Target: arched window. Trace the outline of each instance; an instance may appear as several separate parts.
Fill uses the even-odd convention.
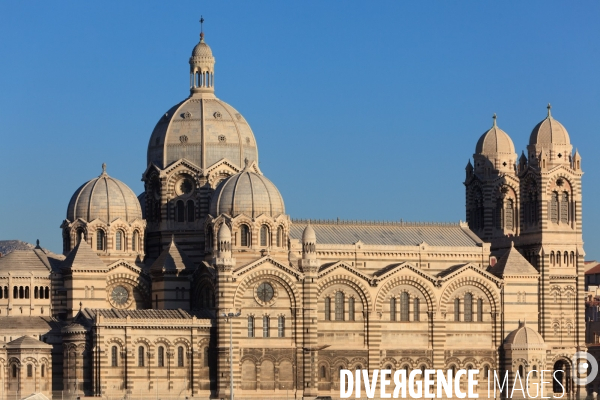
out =
[[[569,222],[569,203],[568,194],[564,191],[561,195],[560,210],[560,222],[565,224]]]
[[[4,289],[4,298],[8,299],[9,298],[8,291],[8,286],[5,286]]]
[[[139,346],[138,349],[138,367],[144,367],[145,365],[145,349],[143,346]]]
[[[420,319],[420,312],[419,308],[420,306],[420,302],[419,298],[415,298],[413,302],[414,308],[414,321],[419,321]]]
[[[244,224],[243,223],[240,227],[240,245],[243,247],[249,247],[250,245],[250,231],[248,226]]]
[[[335,299],[335,320],[338,321],[343,321],[344,319],[344,293],[342,292],[336,292]]]
[[[533,378],[537,378],[537,366],[535,365],[533,365],[532,372],[531,371],[532,375]]]
[[[29,299],[30,295],[29,291],[30,292],[28,285],[26,288],[25,286],[25,299]]]
[[[390,321],[396,321],[396,298],[392,297],[391,299],[390,297]]]
[[[118,230],[116,231],[115,242],[115,249],[119,251],[123,250],[123,237],[124,235],[122,231]]]
[[[16,299],[18,298],[18,288],[19,287],[15,286],[13,288],[13,298]]]
[[[176,221],[179,222],[184,222],[185,220],[185,211],[184,202],[180,200],[176,202]]]
[[[33,368],[32,364],[27,364],[27,377],[30,378],[33,376]]]
[[[330,311],[331,303],[331,299],[330,297],[326,297],[325,300],[324,308],[325,320],[331,320],[331,309]]]
[[[192,222],[195,221],[195,204],[193,200],[188,200],[187,203],[187,220],[188,222]]]
[[[179,346],[178,349],[178,359],[177,363],[178,367],[183,367],[184,365],[184,348],[181,346]]]
[[[97,230],[96,233],[96,240],[97,250],[103,251],[104,249],[105,251],[105,232],[102,230]]]
[[[263,337],[266,338],[270,337],[270,325],[269,327],[270,322],[270,318],[267,316],[263,316]]]
[[[564,253],[564,266],[567,267],[569,266],[568,252],[566,250]]]
[[[472,322],[472,294],[470,293],[466,293],[464,297],[464,321],[467,322]]]
[[[550,254],[550,265],[554,266],[555,264],[555,255],[553,250]]]
[[[354,297],[350,297],[348,300],[348,320],[350,321],[354,321],[355,319],[355,301]]]
[[[159,346],[158,349],[158,367],[164,367],[164,348],[163,346]]]
[[[557,251],[556,256],[556,262],[557,266],[561,267],[561,252],[559,251]]]
[[[204,367],[208,367],[209,365],[209,348],[207,347],[205,347],[203,352],[204,358],[204,364],[203,362]]]
[[[112,346],[111,351],[111,366],[113,367],[117,367],[118,365],[118,360],[117,358],[118,350],[117,346]]]
[[[484,367],[484,379],[487,379],[489,375],[489,371],[490,369],[489,365],[486,364]]]
[[[508,199],[506,202],[505,217],[505,228],[509,230],[513,230],[514,228],[514,203],[512,199]]]
[[[483,322],[483,301],[482,299],[478,299],[477,302],[477,321],[479,322]]]
[[[552,192],[551,195],[550,205],[549,210],[549,214],[550,220],[554,223],[558,223],[558,193],[556,192]]]
[[[45,299],[49,299],[50,298],[49,295],[49,287],[46,287],[45,290]],[[93,287],[92,289],[92,298],[93,296]]]
[[[269,240],[269,229],[266,225],[262,225],[260,229],[260,246],[268,246]]]
[[[519,365],[518,371],[519,373],[519,375],[522,379],[524,376],[524,370],[523,365]]]
[[[458,298],[456,298],[454,302],[454,321],[458,322],[459,320],[460,322],[460,299]]]
[[[320,377],[324,379],[326,379],[327,375],[326,372],[326,368],[325,366],[321,366],[320,371]]]
[[[22,299],[24,298],[24,290],[23,286],[20,286],[19,289],[19,298]]]
[[[134,232],[132,238],[132,250],[134,251],[138,251],[139,234],[137,230],[135,231]]]
[[[41,377],[44,378],[45,376],[45,364],[42,364],[41,367]]]
[[[283,316],[279,316],[278,319],[278,337],[285,337],[285,317]]]
[[[504,227],[504,202],[502,198],[496,200],[495,218],[496,220],[496,228],[501,229],[505,228]]]
[[[37,285],[34,289],[34,299],[38,299],[39,293],[38,295],[39,291],[38,293],[38,288]],[[2,298],[1,294],[0,293],[0,298]]]
[[[402,293],[400,297],[400,320],[403,321],[409,321],[409,296],[407,292],[402,292]]]
[[[277,230],[277,247],[284,247],[284,231],[282,226],[279,226]]]
[[[574,266],[575,264],[575,256],[573,250],[570,254],[570,262],[571,266]]]
[[[17,378],[17,367],[14,363],[12,366],[12,378]]]
[[[253,338],[254,336],[254,317],[252,316],[248,316],[248,337]]]

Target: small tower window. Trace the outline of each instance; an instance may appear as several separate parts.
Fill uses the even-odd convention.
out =
[[[164,367],[164,348],[163,346],[159,346],[158,349],[158,367]]]
[[[183,367],[184,365],[184,348],[181,346],[179,346],[178,349],[178,367]]]
[[[458,298],[456,298],[454,302],[454,321],[458,322],[459,320],[460,322],[460,299]]]
[[[248,316],[248,337],[252,338],[255,336],[254,333],[254,317],[252,316]]]
[[[325,300],[324,307],[325,320],[329,321],[330,319],[331,321],[331,309],[330,311],[331,305],[331,298],[329,297],[327,297],[323,300]]]
[[[270,318],[267,316],[263,316],[263,337],[266,338],[270,337]]]
[[[116,234],[115,247],[116,250],[121,251],[123,250],[123,237],[124,235],[122,231],[118,230],[117,230]]]
[[[145,349],[143,346],[139,346],[138,349],[138,367],[144,367],[145,365]]]
[[[27,367],[27,377],[30,378],[33,376],[33,368],[32,364],[28,364]]]
[[[112,346],[111,351],[111,366],[113,367],[117,367],[118,365],[118,360],[117,358],[118,350],[117,346]]]
[[[409,296],[407,292],[402,292],[402,293],[400,297],[400,320],[403,321],[409,321]]]
[[[550,220],[554,223],[558,223],[558,193],[556,192],[552,192],[551,197],[549,214],[550,216]]]
[[[96,238],[97,250],[101,251],[105,250],[105,234],[103,230],[97,230],[96,233]]]
[[[184,202],[180,200],[176,202],[176,221],[179,222],[183,222],[185,221],[185,217]]]
[[[477,321],[479,322],[483,322],[483,301],[482,299],[478,299],[477,302]]]
[[[470,293],[466,293],[464,297],[464,321],[467,322],[472,322],[472,294]]]
[[[396,298],[392,297],[390,300],[390,321],[396,321]]]
[[[135,231],[134,231],[132,239],[132,250],[134,251],[138,251],[139,234],[137,230]]]
[[[187,218],[188,222],[193,222],[195,219],[195,204],[193,200],[188,200],[187,203]]]
[[[42,364],[41,367],[41,377],[44,378],[45,376],[45,364]]]
[[[284,239],[284,231],[282,226],[279,226],[277,230],[277,247],[283,247]]]
[[[279,316],[278,321],[278,337],[285,337],[285,317],[283,316]]]
[[[569,204],[568,193],[564,192],[561,194],[560,209],[560,222],[563,223],[567,224],[569,221]]]
[[[250,245],[250,233],[249,228],[247,225],[243,224],[240,227],[240,243],[242,247],[249,247]]]
[[[343,321],[344,319],[344,293],[342,292],[336,292],[335,299],[335,320],[338,321]]]
[[[415,298],[413,302],[414,308],[414,321],[419,321],[420,319],[420,300],[419,298]]]
[[[263,247],[269,246],[269,230],[268,226],[264,225],[262,225],[260,231],[260,246],[264,246]]]
[[[352,297],[351,296],[348,300],[348,320],[350,321],[354,321],[355,319],[355,299]]]

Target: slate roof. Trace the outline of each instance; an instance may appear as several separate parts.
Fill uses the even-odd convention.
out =
[[[46,274],[50,272],[52,268],[51,263],[46,254],[41,248],[34,248],[36,249],[24,250],[15,250],[5,256],[0,257],[0,271],[21,272],[40,272]]]
[[[100,309],[92,309],[86,308],[81,311],[83,316],[89,319],[93,319],[97,315],[101,315],[105,318],[110,319],[126,319],[128,316],[132,319],[191,319],[195,316],[200,319],[210,319],[215,318],[214,312],[208,310],[190,311],[186,311],[181,309],[167,310],[157,310],[153,309],[137,310]]]
[[[171,272],[182,271],[194,272],[195,268],[193,261],[183,252],[179,248],[174,241],[173,238],[168,248],[164,250],[152,265],[150,270],[153,272],[162,272],[163,270]]]
[[[310,223],[316,234],[317,244],[355,244],[358,240],[367,245],[416,246],[424,242],[431,246],[447,246],[478,247],[483,241],[465,226],[458,223],[454,224],[440,224],[393,222],[377,222],[343,221],[310,221]],[[301,240],[303,232],[309,220],[294,220],[290,232],[290,238]]]
[[[489,272],[497,276],[510,275],[538,275],[538,271],[529,263],[511,243],[511,247],[498,261],[494,266],[489,269]]]
[[[67,256],[63,263],[63,269],[83,269],[85,270],[94,269],[108,270],[107,266],[92,249],[88,243],[83,238]]]
[[[18,338],[6,344],[7,349],[14,349],[18,348],[22,349],[24,348],[33,349],[46,348],[51,349],[53,345],[50,345],[32,337],[27,335]]]

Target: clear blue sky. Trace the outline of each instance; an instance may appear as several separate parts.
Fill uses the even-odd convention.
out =
[[[464,168],[480,135],[492,125],[492,113],[498,113],[498,125],[512,136],[519,153],[526,146],[531,129],[546,116],[546,103],[553,104],[553,115],[566,126],[583,159],[584,179],[583,194],[584,238],[588,259],[600,259],[600,206],[600,169],[598,119],[600,104],[600,2],[515,1],[511,2],[350,1],[104,2],[14,2],[0,5],[0,173],[0,239],[40,240],[44,247],[61,252],[61,225],[71,195],[82,183],[100,174],[102,162],[107,162],[109,174],[127,183],[138,194],[144,189],[140,177],[146,166],[146,146],[155,123],[170,107],[188,95],[188,58],[198,39],[200,14],[204,14],[206,38],[216,58],[216,96],[236,107],[251,124],[259,146],[260,168],[280,189],[291,217],[436,221],[464,220]]]

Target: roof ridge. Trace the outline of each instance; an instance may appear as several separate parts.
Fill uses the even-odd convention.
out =
[[[308,224],[309,222],[314,225],[317,224],[326,224],[349,225],[384,225],[416,227],[428,226],[439,227],[451,227],[460,226],[461,222],[447,222],[425,221],[407,221],[401,220],[397,221],[371,220],[343,220],[338,218],[336,219],[297,219],[291,218],[292,223],[301,224]]]

